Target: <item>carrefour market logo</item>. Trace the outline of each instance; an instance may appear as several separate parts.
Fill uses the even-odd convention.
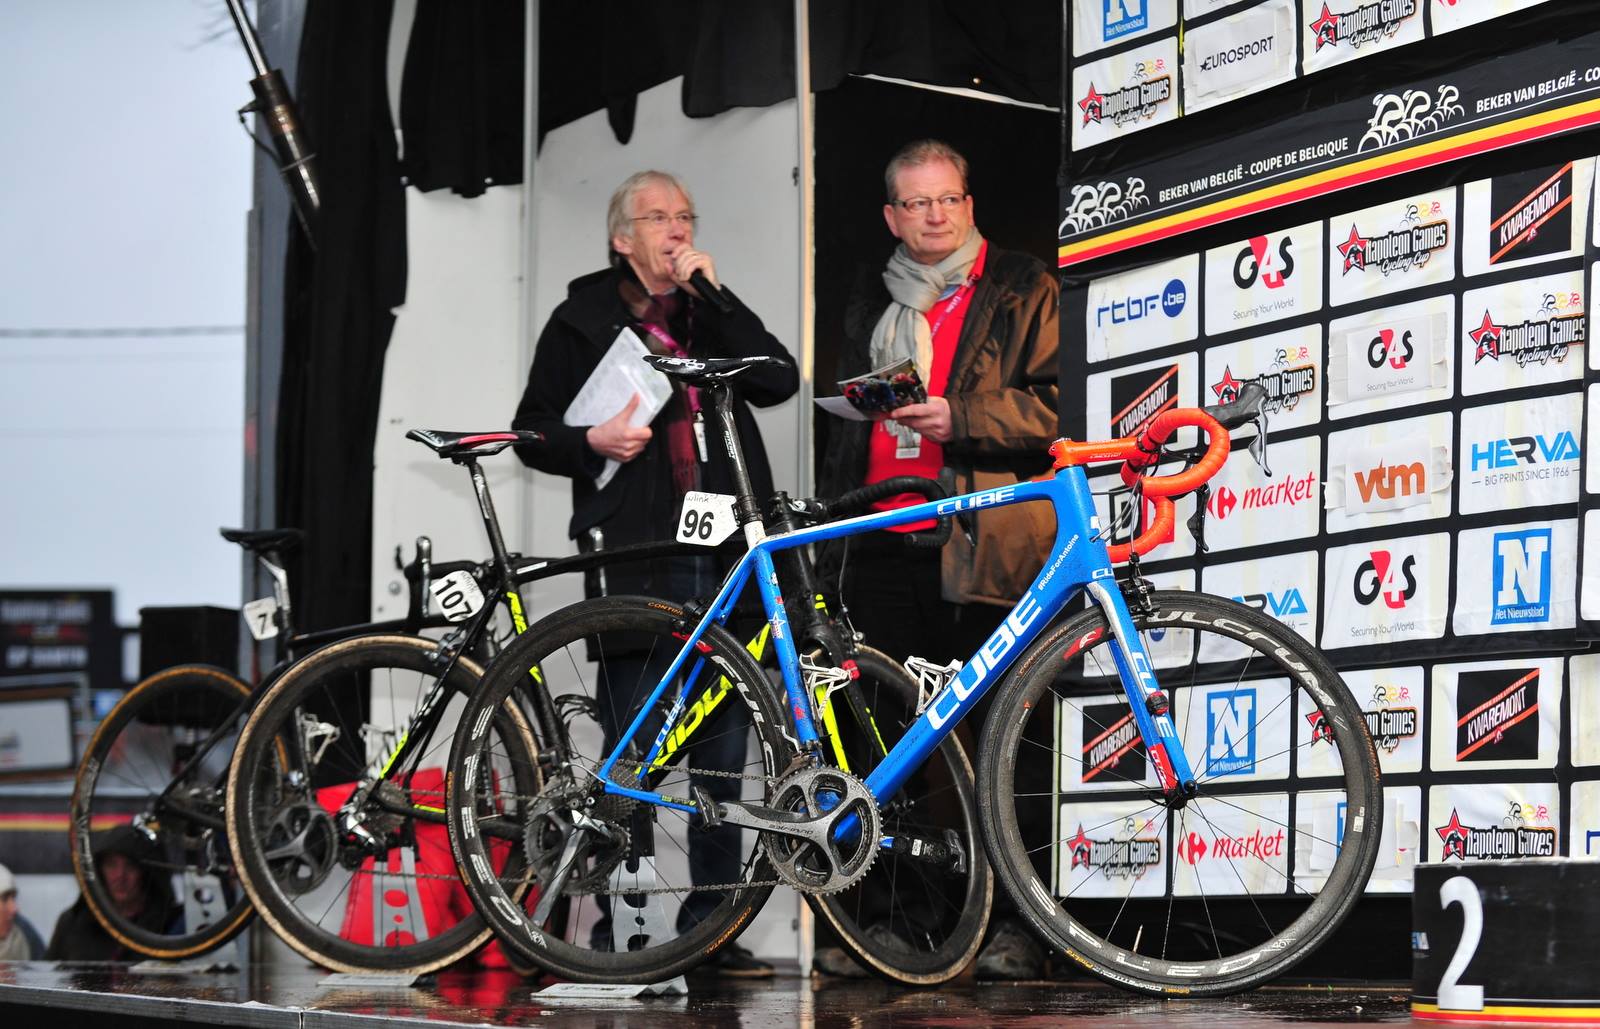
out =
[[[1314,52],[1321,51],[1324,46],[1348,45],[1354,49],[1395,35],[1407,19],[1418,15],[1417,0],[1376,0],[1350,9],[1334,12],[1326,2],[1322,4],[1320,16],[1310,24],[1315,40]]]
[[[1503,358],[1515,361],[1519,367],[1564,362],[1572,347],[1586,343],[1587,318],[1584,313],[1581,295],[1575,293],[1558,295],[1546,293],[1535,317],[1518,322],[1498,323],[1490,309],[1485,309],[1478,327],[1467,332],[1474,350],[1474,365],[1491,358],[1497,362]]]
[[[1147,62],[1140,62],[1135,68],[1135,81],[1127,86],[1101,93],[1092,81],[1088,86],[1087,93],[1076,103],[1082,113],[1082,127],[1094,123],[1108,123],[1120,128],[1141,119],[1154,119],[1163,104],[1172,99],[1172,78],[1166,71],[1164,58]]]

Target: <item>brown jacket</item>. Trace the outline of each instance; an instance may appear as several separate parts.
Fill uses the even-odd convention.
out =
[[[958,494],[1002,486],[1036,475],[1049,467],[1048,446],[1058,435],[1058,283],[1048,268],[1034,256],[991,246],[957,344],[946,395],[951,410],[953,438],[943,446],[946,467]],[[1029,586],[1054,540],[1055,518],[1047,503],[1026,503],[986,511],[971,521],[976,547],[958,527],[942,554],[942,593],[950,601],[1011,605]],[[832,496],[860,485],[865,478],[870,424],[832,420],[819,473],[819,495]],[[836,377],[843,379],[870,371],[869,344],[873,327],[890,301],[880,276],[859,283],[846,315],[846,338]],[[824,566],[836,563],[836,546],[823,552]]]

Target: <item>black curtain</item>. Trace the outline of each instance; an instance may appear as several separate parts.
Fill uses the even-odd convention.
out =
[[[308,536],[294,563],[293,594],[297,624],[305,630],[361,622],[370,619],[372,459],[384,356],[394,320],[390,310],[403,301],[406,271],[404,201],[386,87],[387,42],[392,7],[390,0],[355,3],[313,0],[307,6],[296,81],[298,103],[323,195],[314,251],[296,226],[286,269],[284,359],[279,414],[276,525],[304,528]]]

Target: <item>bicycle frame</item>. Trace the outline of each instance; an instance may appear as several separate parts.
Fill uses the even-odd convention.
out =
[[[1117,643],[1112,655],[1163,792],[1181,795],[1193,787],[1194,775],[1179,744],[1166,696],[1157,684],[1149,654],[1134,629],[1112,567],[1083,468],[1065,467],[1050,477],[767,536],[758,524],[745,524],[751,547],[727,577],[716,597],[598,773],[606,792],[693,813],[695,803],[613,783],[610,773],[678,673],[696,652],[696,645],[711,623],[724,624],[752,575],[761,594],[778,657],[796,739],[803,751],[817,751],[819,738],[799,671],[798,658],[774,564],[773,554],[817,542],[939,517],[1028,502],[1052,504],[1057,524],[1056,539],[1045,564],[1025,594],[952,681],[940,690],[864,783],[879,803],[893,796],[1049,623],[1084,589],[1105,613]],[[642,764],[651,768],[686,704],[688,689],[677,697]],[[688,681],[694,681],[702,658],[698,657]]]

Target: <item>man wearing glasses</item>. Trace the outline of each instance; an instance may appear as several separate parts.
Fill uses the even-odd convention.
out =
[[[844,380],[911,358],[927,390],[927,402],[904,405],[877,422],[835,422],[819,472],[819,492],[824,496],[899,475],[953,476],[956,493],[1010,485],[1048,469],[1047,447],[1058,435],[1057,336],[1058,286],[1052,272],[1036,257],[991,246],[976,228],[966,159],[945,142],[923,139],[904,146],[886,165],[884,216],[889,232],[900,241],[881,277],[847,306],[838,378]],[[912,654],[940,663],[970,657],[1030,584],[1054,539],[1054,519],[1046,504],[1019,504],[987,511],[956,529],[941,552],[906,548],[902,534],[932,526],[931,522],[838,542],[825,555],[826,564],[842,568],[841,595],[856,626],[871,644],[900,660]],[[979,976],[1018,978],[1042,972],[1042,952],[1020,926],[998,927],[978,961]],[[922,501],[908,494],[879,505],[884,510]]]
[[[778,404],[796,393],[799,377],[786,351],[751,310],[719,284],[712,256],[694,247],[696,214],[686,187],[670,173],[651,170],[630,175],[611,196],[607,216],[609,267],[571,282],[567,299],[554,310],[537,343],[526,389],[511,425],[544,433],[545,444],[518,450],[526,465],[572,479],[572,516],[568,533],[585,551],[672,538],[684,495],[690,491],[735,494],[725,449],[709,427],[696,390],[674,384],[672,397],[649,424],[635,424],[639,395],[598,425],[566,425],[563,416],[622,329],[629,328],[655,354],[700,357],[771,356],[786,363],[753,368],[739,377],[733,408],[756,494],[764,498],[773,492],[770,467],[747,401],[762,407]],[[643,594],[678,601],[715,595],[725,565],[709,555],[610,565],[586,582],[587,595]],[[647,667],[646,658],[607,654],[608,704],[601,704],[608,752],[636,707],[666,668]],[[739,828],[724,826],[692,836],[688,861],[696,884],[738,882],[742,861]],[[730,731],[718,734],[688,757],[693,767],[736,772],[745,764],[745,735]],[[772,967],[735,944],[722,947],[702,970],[728,976],[771,976]],[[718,893],[688,892],[675,916],[680,933],[719,902]],[[716,800],[738,799],[738,779],[695,777]],[[724,294],[724,306],[709,302],[690,282],[697,272]],[[613,927],[603,918],[593,932],[590,946],[626,945],[626,938],[606,940]],[[608,462],[620,463],[608,478]]]

